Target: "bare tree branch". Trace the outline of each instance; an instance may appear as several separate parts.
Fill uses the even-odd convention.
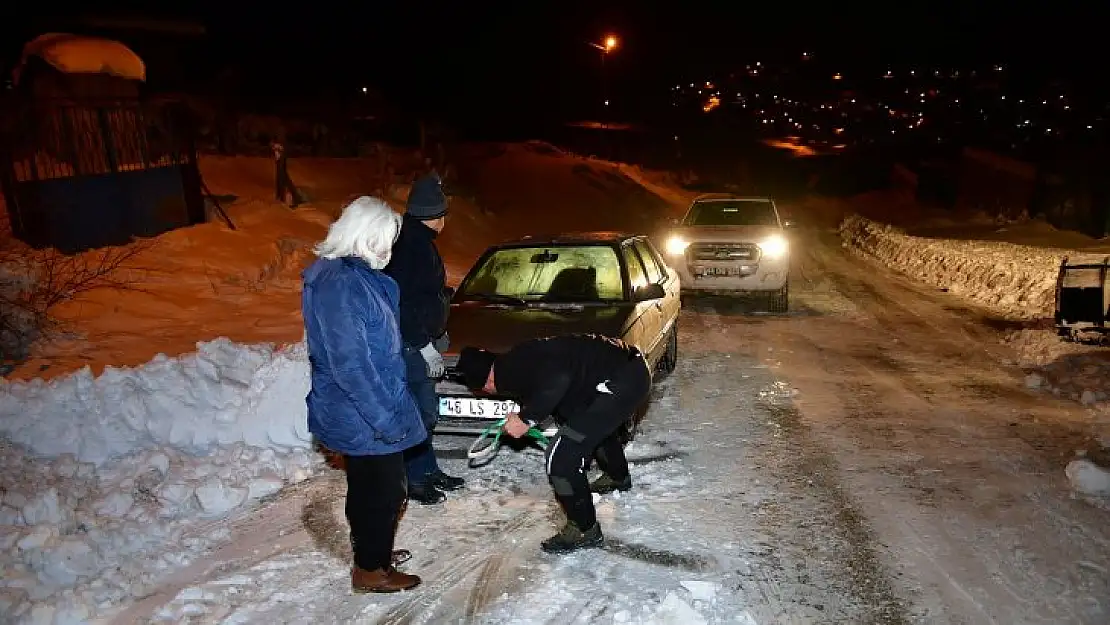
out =
[[[20,360],[26,357],[32,342],[48,336],[58,328],[52,313],[57,306],[94,290],[107,289],[141,291],[146,274],[157,272],[137,265],[138,258],[152,247],[152,241],[139,241],[126,246],[101,249],[73,255],[65,255],[53,249],[31,250],[19,247],[10,241],[0,241],[0,361]]]

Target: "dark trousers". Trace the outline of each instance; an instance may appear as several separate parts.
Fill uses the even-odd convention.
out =
[[[650,389],[651,379],[647,364],[640,356],[614,372],[606,384],[611,393],[598,392],[594,400],[582,411],[569,416],[547,448],[545,468],[556,497],[570,521],[584,531],[596,524],[596,514],[586,475],[589,459],[594,456],[603,471],[619,482],[630,475],[620,438],[620,431],[624,423],[633,418],[635,411],[647,400]]]
[[[396,530],[407,496],[407,485],[402,452],[372,456],[346,456],[346,472],[348,488],[345,510],[350,528],[350,535],[355,565],[366,570],[377,570],[391,565]]]
[[[404,457],[409,484],[413,486],[424,486],[428,480],[428,475],[441,470],[434,452],[432,432],[438,419],[438,399],[435,389],[436,381],[428,377],[426,361],[417,349],[405,347],[403,353],[409,390],[419,410],[428,435],[426,440],[404,452]]]

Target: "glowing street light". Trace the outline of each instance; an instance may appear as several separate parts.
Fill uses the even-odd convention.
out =
[[[611,52],[619,46],[619,41],[617,37],[613,35],[607,35],[602,43],[591,42],[587,42],[587,44],[601,51],[603,55]]]
[[[614,35],[610,34],[605,37],[602,43],[590,42],[586,42],[587,44],[601,52],[601,84],[603,106],[607,108],[610,104],[609,98],[607,93],[606,64],[606,57],[619,46],[619,39]],[[690,87],[695,87],[692,83]]]

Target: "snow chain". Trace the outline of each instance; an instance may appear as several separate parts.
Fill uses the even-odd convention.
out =
[[[507,419],[501,419],[485,429],[468,449],[467,457],[471,464],[477,463],[482,465],[492,459],[497,453],[501,445],[500,440],[504,432],[503,427]],[[533,439],[541,448],[546,449],[548,439],[543,432],[531,426],[524,437]]]

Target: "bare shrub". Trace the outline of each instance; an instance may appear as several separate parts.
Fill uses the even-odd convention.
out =
[[[101,289],[138,290],[141,279],[134,261],[145,250],[149,248],[150,242],[144,241],[121,247],[107,248],[70,256],[53,249],[29,250],[8,242],[0,245],[0,363],[24,360],[28,356],[31,345],[37,340],[48,337],[59,328],[52,314],[58,305],[91,291]]]

